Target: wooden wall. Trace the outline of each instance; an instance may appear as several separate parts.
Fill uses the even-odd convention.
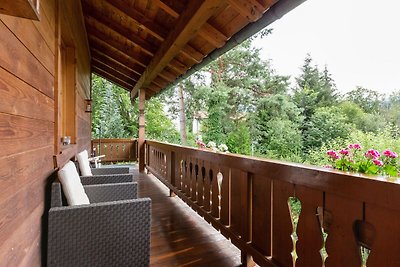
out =
[[[91,118],[89,113],[84,113],[85,105],[84,99],[90,98],[90,63],[86,37],[81,12],[80,1],[60,1],[60,7],[55,0],[41,0],[40,5],[41,18],[39,22],[0,14],[0,266],[41,266],[45,242],[42,238],[43,229],[42,220],[45,216],[45,189],[49,179],[54,173],[53,157],[57,159],[58,164],[62,165],[78,151],[90,148]],[[58,99],[57,94],[58,78],[57,74],[58,26],[63,21],[70,27],[77,50],[76,109],[77,144],[66,147],[61,147],[58,133]],[[57,8],[62,8],[62,16],[58,16]]]

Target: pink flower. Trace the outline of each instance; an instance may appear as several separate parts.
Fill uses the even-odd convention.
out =
[[[329,150],[326,152],[328,156],[329,156],[333,159],[339,159],[340,157],[338,153],[336,151],[332,150]]]
[[[396,158],[398,157],[397,153],[394,152],[389,150],[385,150],[384,152],[383,150],[383,155],[384,155],[391,158]]]
[[[355,143],[353,144],[349,144],[347,148],[350,149],[356,149],[357,150],[361,149],[361,145],[359,143]]]
[[[196,143],[199,147],[200,148],[205,148],[206,147],[205,143],[201,142],[203,141],[197,140]]]
[[[325,165],[322,167],[332,169],[334,167],[331,165]]]
[[[374,159],[373,162],[374,164],[381,167],[382,165],[383,167],[383,162],[377,159]]]
[[[380,153],[376,150],[370,149],[365,153],[365,157],[371,159],[378,159],[380,157]]]
[[[361,145],[358,143],[354,143],[356,144],[353,144],[354,149],[358,149],[357,150],[361,149]]]
[[[342,149],[338,152],[343,155],[348,155],[349,154],[349,150],[345,149]]]

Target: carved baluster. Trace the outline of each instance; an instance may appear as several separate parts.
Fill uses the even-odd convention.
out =
[[[218,171],[215,171],[215,167],[210,170],[210,177],[212,177],[211,182],[211,193],[212,191],[211,200],[211,210],[212,214],[215,218],[219,218],[219,190],[218,183],[216,175],[217,175]]]
[[[190,168],[188,184],[188,197],[191,198],[192,198],[193,185],[193,181],[195,178],[195,170],[194,159],[192,158],[190,158],[190,164],[189,166]]]
[[[192,183],[192,188],[191,197],[193,201],[197,202],[198,190],[197,184],[199,177],[199,168],[197,163],[195,163],[194,166],[193,176]],[[197,161],[198,160],[194,161],[197,162]]]
[[[199,165],[199,172],[197,182],[197,202],[199,206],[203,207],[204,205],[204,188],[205,172],[204,163],[203,161],[201,165]]]
[[[363,203],[363,219],[361,220],[357,220],[354,222],[353,229],[358,247],[359,249],[359,254],[361,262],[361,267],[367,267],[367,262],[370,255],[373,244],[375,240],[376,232],[375,227],[370,223],[366,221],[365,214],[365,203]]]
[[[222,189],[222,185],[224,177],[222,173],[220,172],[218,172],[217,175],[218,192],[217,195],[218,193],[218,217],[221,218],[221,200],[222,196],[221,193]]]
[[[327,259],[329,255],[326,249],[326,244],[328,236],[329,228],[332,222],[332,214],[323,207],[318,207],[317,210],[317,216],[320,228],[322,243],[321,249],[319,251],[321,258],[322,262],[322,266],[325,267],[325,264]]]
[[[298,240],[297,232],[297,228],[301,212],[301,203],[299,199],[295,197],[289,197],[288,201],[288,205],[292,224],[293,230],[290,236],[291,236],[292,241],[293,245],[293,249],[291,253],[292,258],[293,262],[293,266],[295,266],[298,257],[296,249],[296,244]]]
[[[204,162],[204,167],[203,167],[205,171],[204,182],[204,191],[203,189],[204,195],[204,203],[203,201],[204,209],[208,212],[212,211],[211,210],[211,185],[212,175],[210,175],[211,169],[210,171],[210,166],[209,162]]]

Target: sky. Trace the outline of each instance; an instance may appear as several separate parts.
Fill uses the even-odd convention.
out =
[[[273,33],[262,39],[256,39],[255,46],[262,48],[261,54],[264,59],[271,59],[273,68],[275,68],[278,74],[296,76],[300,73],[300,68],[308,52],[315,62],[321,69],[326,65],[336,83],[338,90],[343,93],[350,91],[357,86],[361,86],[388,94],[395,90],[400,90],[400,1],[394,0],[382,0],[378,1],[366,0],[308,0],[268,27],[273,29]]]

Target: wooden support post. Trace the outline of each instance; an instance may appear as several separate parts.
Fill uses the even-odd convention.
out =
[[[138,156],[139,162],[139,172],[144,172],[145,164],[145,89],[140,89],[139,92],[139,129],[138,140],[138,144],[139,158]]]

